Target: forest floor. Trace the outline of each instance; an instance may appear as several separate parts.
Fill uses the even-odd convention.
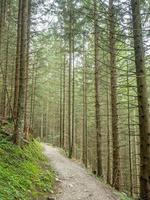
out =
[[[67,158],[56,148],[54,148],[45,144],[44,145],[44,153],[48,158],[50,161],[51,165],[54,169],[58,175],[58,179],[60,183],[60,186],[57,193],[56,198],[58,200],[117,200],[121,199],[115,194],[115,191],[106,185],[102,183],[88,172],[88,170],[83,167],[79,164]]]

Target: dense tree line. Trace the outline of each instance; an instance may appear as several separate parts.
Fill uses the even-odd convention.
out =
[[[150,196],[150,118],[149,113],[150,91],[150,69],[149,65],[150,57],[149,41],[150,5],[149,0],[132,0],[122,1],[111,0],[107,1],[87,0],[80,1],[76,0],[49,1],[21,0],[1,0],[0,5],[0,78],[1,98],[0,111],[1,131],[6,123],[12,127],[12,136],[14,143],[21,146],[31,138],[34,137],[61,147],[68,153],[68,157],[82,160],[85,166],[98,176],[118,190],[126,192],[132,196],[148,200]]]

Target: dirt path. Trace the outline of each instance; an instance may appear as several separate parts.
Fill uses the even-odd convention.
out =
[[[58,149],[51,147],[47,145],[44,145],[45,153],[46,155],[49,159],[53,168],[55,169],[58,174],[58,177],[61,181],[61,187],[58,196],[55,198],[58,200],[119,200],[113,192],[109,189],[104,184],[99,182],[96,178],[91,175],[89,175],[87,170],[79,165],[79,164],[75,163],[62,155],[59,151]]]

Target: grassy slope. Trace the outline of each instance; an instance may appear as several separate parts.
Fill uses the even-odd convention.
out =
[[[42,148],[39,143],[35,141],[28,145],[27,145],[22,149],[14,145],[6,138],[0,137],[0,200],[25,200],[36,199],[37,196],[43,196],[51,192],[55,181],[54,172],[50,168],[46,159],[42,153]]]

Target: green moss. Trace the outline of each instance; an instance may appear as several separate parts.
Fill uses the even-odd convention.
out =
[[[27,145],[22,149],[14,145],[9,141],[5,138],[0,138],[0,200],[28,200],[33,199],[45,193],[51,192],[55,181],[54,172],[50,168],[46,159],[42,153],[42,148],[40,144],[36,141],[34,141]]]

